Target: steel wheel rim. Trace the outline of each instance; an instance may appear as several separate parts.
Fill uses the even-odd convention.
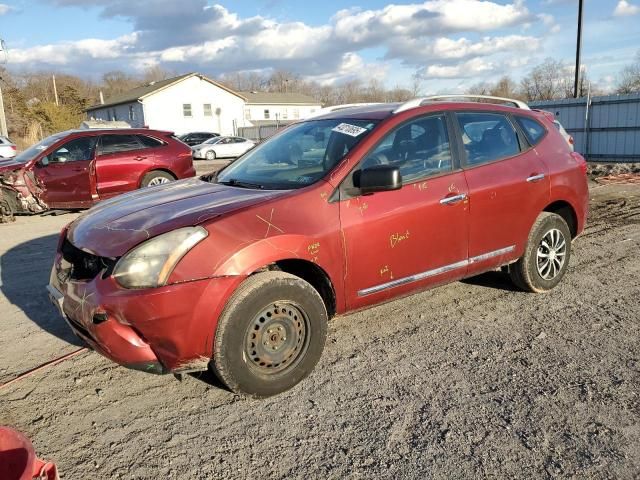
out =
[[[562,270],[565,264],[567,251],[567,244],[563,233],[558,229],[555,228],[548,231],[543,237],[537,249],[536,259],[537,271],[541,278],[545,280],[552,280],[558,276]]]
[[[265,375],[277,374],[294,365],[302,358],[308,344],[309,321],[301,308],[290,302],[277,302],[262,309],[252,320],[247,330],[245,338],[245,356],[251,368]]]
[[[148,186],[155,186],[165,184],[170,182],[170,180],[164,177],[159,176],[153,178],[149,181]]]

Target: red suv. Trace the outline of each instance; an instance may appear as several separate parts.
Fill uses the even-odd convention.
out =
[[[219,173],[129,194],[99,204],[69,225],[61,234],[48,292],[75,333],[105,356],[127,367],[158,373],[212,369],[231,390],[259,397],[280,393],[296,384],[311,372],[323,350],[329,317],[502,267],[521,289],[539,293],[553,288],[567,271],[572,241],[584,228],[588,201],[586,166],[544,114],[523,108],[467,102],[418,100],[403,104],[388,104],[342,109],[293,124],[239,158]]]
[[[4,218],[12,218],[13,213],[39,212],[49,209],[67,209],[86,208],[101,200],[142,187],[157,185],[195,175],[190,148],[174,138],[172,133],[147,129],[105,130],[92,129],[62,132],[48,137],[19,154],[9,162],[3,162],[0,166],[0,204]]]

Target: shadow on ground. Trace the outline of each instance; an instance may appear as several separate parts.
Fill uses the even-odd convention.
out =
[[[30,320],[49,333],[71,344],[81,346],[81,342],[72,332],[50,301],[46,290],[58,239],[58,234],[40,237],[20,244],[4,253],[0,260],[0,289],[9,302],[21,309]]]
[[[491,271],[479,275],[462,280],[462,282],[467,284],[490,288],[514,292],[520,292],[520,290],[512,283],[507,274],[500,271]]]

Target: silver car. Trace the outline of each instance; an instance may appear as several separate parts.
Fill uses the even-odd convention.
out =
[[[566,131],[562,125],[558,120],[554,120],[553,122],[556,127],[560,133],[565,139],[569,145],[572,151],[574,150],[574,141],[573,136],[572,136]]]
[[[15,157],[17,149],[16,145],[10,141],[7,137],[0,136],[0,160],[5,159],[9,159]]]
[[[245,138],[229,136],[221,136],[212,138],[201,144],[192,147],[192,155],[194,159],[203,159],[212,160],[219,158],[238,157],[253,147],[255,143]]]

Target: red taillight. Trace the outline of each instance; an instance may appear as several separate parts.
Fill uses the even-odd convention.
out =
[[[580,167],[581,170],[586,176],[587,172],[588,166],[586,161],[582,155],[577,152],[571,152],[571,157],[577,162]]]

